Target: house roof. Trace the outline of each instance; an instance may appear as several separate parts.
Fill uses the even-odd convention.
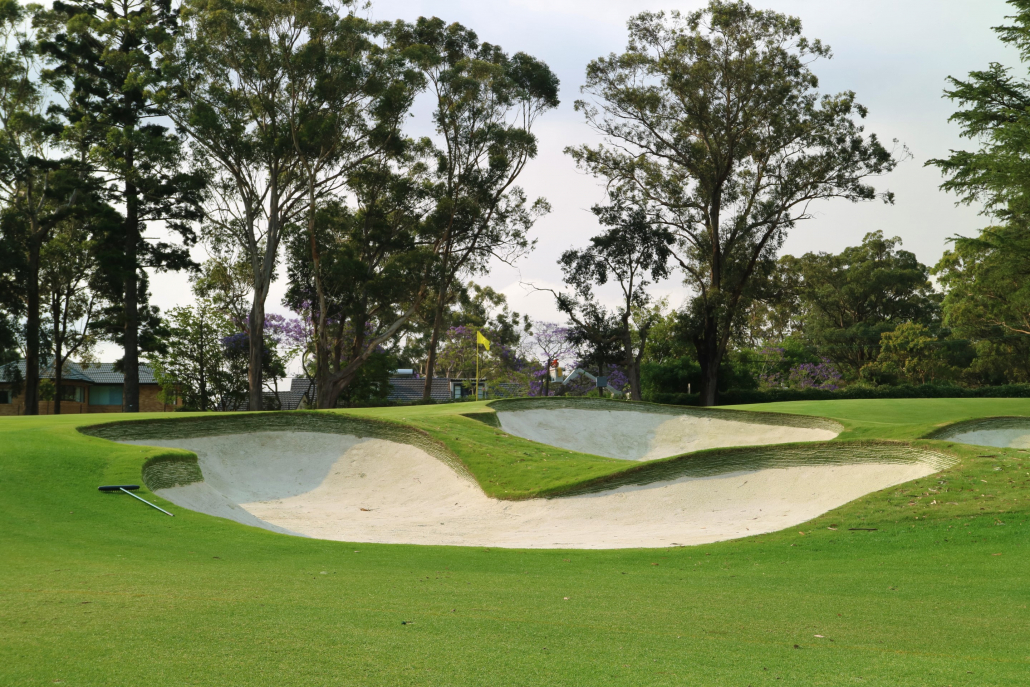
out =
[[[26,360],[19,360],[0,367],[0,381],[9,382],[15,378],[14,372],[16,369],[24,381],[27,373]],[[62,377],[63,381],[78,381],[90,383],[94,380],[85,374],[77,363],[67,361],[64,366]],[[40,379],[55,379],[55,366],[51,363],[46,366],[40,366]]]
[[[114,363],[93,363],[87,366],[81,365],[72,361],[66,361],[62,376],[63,381],[78,381],[95,384],[124,384],[124,374],[114,370]],[[0,381],[11,381],[15,369],[19,370],[22,380],[26,375],[27,368],[24,359],[0,367]],[[139,384],[157,384],[152,368],[144,363],[139,364]],[[40,378],[45,379],[55,379],[54,366],[51,364],[45,367],[40,366]]]
[[[315,387],[314,382],[306,377],[295,377],[291,379],[290,388],[290,392],[302,394],[308,393],[309,391],[313,393]]]
[[[82,366],[82,370],[90,379],[95,384],[124,384],[124,374],[114,369],[115,363],[93,363],[86,366]],[[153,369],[148,365],[141,362],[139,365],[139,384],[156,384],[157,381],[154,376]]]
[[[397,377],[390,378],[391,390],[388,396],[388,400],[404,402],[418,401],[422,399],[425,382],[424,378],[420,379]],[[433,378],[430,397],[434,400],[451,400],[451,380],[447,378]]]

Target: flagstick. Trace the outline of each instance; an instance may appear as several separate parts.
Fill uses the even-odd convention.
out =
[[[480,334],[477,330],[476,353],[476,359],[477,365],[475,387],[475,391],[476,401],[480,400],[478,397],[478,393],[479,385],[478,387],[479,373],[479,344],[478,337]]]

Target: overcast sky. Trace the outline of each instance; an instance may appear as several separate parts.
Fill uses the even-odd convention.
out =
[[[885,142],[897,138],[914,156],[875,185],[896,192],[896,205],[829,201],[814,209],[816,216],[791,232],[784,252],[837,251],[860,242],[864,234],[878,229],[897,237],[925,263],[933,265],[942,254],[949,236],[974,233],[984,222],[975,208],[955,207],[954,198],[939,191],[940,172],[923,166],[926,160],[947,155],[949,149],[971,147],[947,121],[955,106],[941,97],[947,76],[963,76],[994,61],[1018,66],[1016,52],[1000,43],[991,28],[1002,23],[1009,7],[1003,0],[753,0],[753,4],[801,17],[806,37],[820,39],[832,46],[834,59],[814,64],[822,92],[855,91],[860,102],[868,107],[867,131],[876,132]],[[538,249],[515,268],[497,265],[480,281],[506,293],[513,308],[537,319],[559,319],[549,294],[531,292],[520,283],[559,288],[560,272],[555,260],[565,248],[584,245],[598,228],[588,207],[604,199],[597,180],[582,174],[562,151],[566,146],[598,141],[573,108],[589,60],[625,49],[627,17],[644,10],[694,10],[706,3],[697,0],[656,2],[631,0],[377,0],[370,11],[376,20],[436,16],[471,27],[482,40],[498,44],[509,52],[523,51],[545,61],[561,80],[561,106],[538,121],[539,152],[519,180],[531,198],[545,196],[554,210],[533,228]],[[154,275],[153,303],[164,309],[191,301],[187,280],[182,275]],[[683,301],[686,291],[676,280],[660,284],[655,293],[668,295],[674,308]],[[411,133],[427,133],[428,110],[418,107]],[[269,296],[268,311],[282,313],[280,283]],[[102,359],[119,357],[115,348],[105,346]]]

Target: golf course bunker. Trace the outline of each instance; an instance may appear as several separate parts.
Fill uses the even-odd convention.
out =
[[[544,404],[495,404],[500,427],[507,433],[530,440],[574,451],[624,460],[645,461],[669,457],[711,448],[766,445],[799,442],[827,441],[839,435],[839,426],[813,418],[801,419],[797,416],[709,411],[653,412],[610,408],[626,407],[623,403],[602,402],[595,405],[577,404],[570,406]],[[820,426],[804,426],[808,420]]]
[[[931,438],[967,444],[992,447],[1030,449],[1030,418],[1009,417],[983,419],[960,423],[935,432]]]
[[[943,468],[946,457],[900,445],[865,446],[852,452],[836,444],[808,447],[729,450],[645,464],[642,474],[619,476],[609,483],[582,486],[578,493],[558,498],[503,501],[488,497],[471,478],[418,446],[385,439],[306,431],[273,431],[217,436],[130,440],[125,443],[186,449],[197,454],[198,463],[182,463],[196,473],[191,483],[160,487],[160,473],[144,477],[159,496],[183,508],[295,535],[352,542],[532,548],[627,548],[698,544],[766,533],[796,525],[871,492],[927,475]],[[168,460],[161,470],[176,466]]]

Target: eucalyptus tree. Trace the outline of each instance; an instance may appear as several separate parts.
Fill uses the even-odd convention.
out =
[[[73,160],[67,159],[59,148],[65,121],[48,109],[48,102],[62,86],[62,80],[57,76],[44,73],[36,35],[30,24],[39,14],[38,8],[27,8],[12,0],[0,3],[0,177],[0,191],[4,206],[4,251],[20,255],[23,268],[19,283],[14,286],[24,303],[24,343],[26,364],[25,395],[25,414],[38,415],[39,387],[39,370],[41,363],[41,314],[40,275],[41,253],[56,226],[70,215],[80,194],[80,174]]]
[[[187,248],[196,240],[192,225],[201,218],[200,202],[206,178],[200,172],[186,169],[181,137],[163,123],[165,113],[155,100],[155,94],[167,85],[167,75],[160,63],[177,29],[177,11],[170,0],[70,0],[56,0],[40,18],[42,33],[41,48],[50,61],[50,74],[69,80],[70,86],[66,105],[60,108],[69,125],[64,142],[79,154],[105,190],[107,201],[125,210],[120,222],[103,224],[106,234],[98,239],[103,246],[100,255],[112,302],[116,305],[107,311],[108,329],[125,350],[121,363],[124,376],[123,411],[139,412],[139,359],[142,331],[153,319],[153,309],[146,304],[146,269],[177,270],[193,266]],[[184,246],[144,237],[145,230],[156,223],[183,240]]]
[[[629,379],[631,399],[641,401],[640,363],[646,349],[650,330],[656,324],[658,311],[647,307],[652,303],[646,287],[667,276],[674,238],[666,227],[651,225],[646,213],[638,208],[627,208],[618,200],[610,206],[595,206],[592,210],[607,230],[592,238],[585,250],[568,249],[559,259],[565,282],[573,288],[575,294],[556,293],[557,307],[573,322],[572,333],[598,349],[611,348],[618,350],[618,362]],[[610,311],[597,301],[593,287],[606,285],[610,281],[616,282],[621,292],[620,304]]]
[[[216,249],[241,253],[251,267],[252,299],[248,319],[250,408],[262,408],[262,352],[266,299],[273,280],[283,236],[291,225],[311,222],[320,200],[339,191],[349,171],[390,141],[378,123],[406,110],[405,96],[391,89],[393,72],[375,42],[375,26],[355,15],[353,3],[328,4],[317,0],[243,2],[239,0],[191,0],[183,6],[183,32],[166,66],[177,77],[177,87],[166,92],[171,115],[193,140],[195,153],[214,177],[208,211],[207,238]],[[381,96],[384,91],[396,96],[397,102]]]
[[[424,299],[429,273],[425,258],[432,255],[435,247],[423,245],[422,222],[425,212],[425,142],[416,142],[403,135],[402,126],[425,79],[388,43],[388,24],[371,24],[352,14],[326,13],[312,23],[306,48],[285,55],[291,121],[291,136],[305,190],[306,260],[294,255],[295,274],[310,288],[308,310],[312,327],[318,407],[335,407],[341,395],[355,382],[362,367],[407,324]]]
[[[498,46],[480,41],[474,32],[457,23],[447,24],[438,18],[421,18],[414,24],[396,23],[393,34],[394,43],[425,76],[435,107],[432,120],[441,145],[435,155],[435,208],[427,223],[434,233],[439,257],[434,274],[435,301],[428,352],[424,399],[429,400],[439,342],[452,290],[460,275],[481,270],[491,257],[510,262],[524,254],[531,245],[527,235],[537,218],[550,209],[543,198],[529,203],[523,190],[514,184],[526,165],[537,153],[537,140],[532,128],[542,113],[558,105],[558,79],[544,63],[522,52],[510,56]]]
[[[685,14],[645,12],[630,19],[627,51],[599,58],[589,63],[583,92],[590,97],[575,104],[603,143],[566,149],[581,168],[599,177],[649,214],[649,222],[669,228],[679,242],[674,256],[694,294],[686,314],[687,329],[702,368],[702,404],[715,404],[719,368],[734,328],[752,292],[754,275],[771,263],[791,227],[811,217],[813,202],[840,197],[853,202],[894,198],[890,193],[877,193],[866,179],[892,171],[898,161],[874,135],[866,135],[859,121],[867,115],[852,91],[820,96],[812,62],[832,56],[827,45],[803,37],[800,19],[737,2],[713,0],[703,9]]]
[[[335,408],[339,398],[358,377],[364,365],[400,333],[426,296],[430,271],[436,259],[435,244],[424,236],[424,218],[431,207],[423,181],[425,168],[407,154],[398,158],[384,152],[349,173],[347,184],[353,203],[338,200],[321,203],[307,232],[296,234],[291,238],[288,263],[289,287],[284,301],[296,311],[304,313],[313,326],[318,408]]]

